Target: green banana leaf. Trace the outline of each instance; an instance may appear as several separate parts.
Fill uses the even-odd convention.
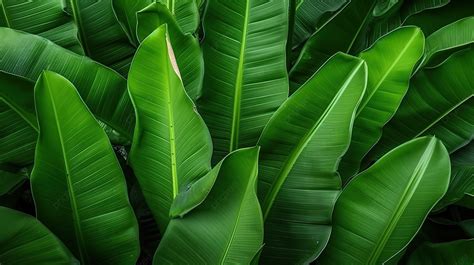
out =
[[[23,1],[13,0],[2,0],[0,3],[0,27],[8,27],[14,29],[23,31],[41,36],[48,39],[65,48],[82,55],[84,52],[77,37],[77,28],[71,16],[64,11],[64,5],[62,0]]]
[[[403,98],[407,91],[411,74],[414,67],[423,54],[424,46],[424,36],[420,29],[415,27],[402,27],[390,33],[379,40],[370,48],[359,55],[367,64],[368,70],[368,80],[367,89],[361,104],[356,113],[350,147],[344,156],[339,167],[339,171],[344,182],[357,173],[360,164],[364,157],[377,142],[380,138],[382,134],[382,128],[396,112]]]
[[[165,5],[173,15],[174,15],[179,26],[184,33],[192,33],[196,32],[200,22],[199,8],[200,4],[198,0],[158,0],[155,2],[159,2]]]
[[[470,143],[462,148],[451,155],[451,163],[452,167],[451,172],[451,180],[450,185],[446,194],[443,198],[437,205],[434,209],[438,210],[446,206],[454,203],[458,201],[463,198],[465,194],[470,194],[474,195],[474,143],[472,140]]]
[[[198,206],[182,218],[172,219],[161,241],[154,258],[153,264],[193,264],[197,265],[204,264],[249,264],[261,248],[263,239],[263,225],[262,216],[256,193],[257,170],[258,164],[258,147],[236,150],[223,159],[215,184],[206,199]]]
[[[342,6],[348,2],[348,0],[302,0],[296,5],[295,22],[294,29],[292,39],[292,48],[296,48],[306,41],[325,21],[325,17],[330,15],[339,10]]]
[[[474,15],[457,21],[442,28],[428,36],[426,40],[426,47],[425,54],[423,61],[420,65],[421,68],[426,65],[430,66],[438,65],[447,58],[452,52],[452,50],[457,50],[466,46],[474,42],[474,31],[472,30],[474,27]]]
[[[212,140],[204,122],[195,110],[195,106],[185,92],[170,43],[167,39],[166,25],[163,25],[150,34],[140,45],[131,65],[128,82],[129,91],[136,110],[136,126],[130,154],[129,161],[136,175],[148,204],[163,232],[168,224],[171,204],[179,192],[186,189],[187,185],[193,180],[206,174],[210,169],[210,162],[212,154]]]
[[[474,238],[474,219],[467,219],[469,220],[464,220],[458,223],[458,225],[470,238]]]
[[[337,13],[334,17],[319,28],[308,40],[305,44],[296,62],[289,72],[290,80],[290,93],[292,93],[312,76],[322,65],[322,64],[334,54],[340,51],[346,53],[354,53],[357,49],[358,40],[362,38],[368,23],[372,15],[372,11],[376,2],[372,0],[353,0]]]
[[[338,199],[333,214],[333,230],[328,245],[320,257],[320,264],[382,264],[400,251],[409,243],[420,227],[433,206],[445,194],[449,183],[450,165],[448,152],[440,140],[433,137],[422,137],[408,142],[391,151],[379,160],[371,167],[354,178],[346,187]]]
[[[13,191],[25,181],[28,177],[27,171],[26,169],[22,169],[18,170],[15,168],[11,168],[11,167],[0,164],[0,196],[2,196],[9,193],[9,192]]]
[[[378,0],[373,10],[373,16],[376,17],[380,17],[385,16],[400,7],[400,5],[405,1],[401,0]]]
[[[126,75],[135,49],[128,39],[126,34],[118,22],[115,16],[111,0],[94,1],[72,0],[66,0],[68,8],[72,9],[72,13],[75,23],[78,28],[78,36],[85,53],[85,54],[93,59],[114,69],[123,75]]]
[[[35,87],[35,101],[40,131],[36,148],[35,163],[31,178],[31,187],[38,219],[56,234],[83,264],[135,264],[139,254],[138,225],[128,199],[125,179],[113,150],[105,133],[84,104],[72,83],[58,74],[46,70],[40,77]]]
[[[29,264],[45,265],[56,264],[79,264],[79,262],[72,256],[70,252],[56,236],[35,218],[21,212],[0,206],[0,225],[2,228],[0,231],[0,260],[2,265]]]
[[[273,113],[287,97],[288,91],[288,80],[286,66],[285,52],[288,27],[288,0],[263,2],[247,0],[239,1],[217,0],[209,0],[203,24],[205,35],[202,49],[205,61],[205,71],[202,97],[198,101],[199,110],[211,132],[214,145],[214,162],[218,161],[228,153],[241,147],[251,146],[255,144],[265,125]]]
[[[361,100],[365,90],[367,79],[367,71],[365,63],[360,59],[338,52],[307,82],[282,105],[271,118],[258,142],[261,147],[258,193],[265,222],[265,244],[261,257],[262,264],[306,264],[315,259],[326,245],[331,231],[331,216],[334,205],[341,190],[341,180],[336,171],[338,162],[349,146],[351,134],[351,127],[356,109]]]
[[[55,71],[69,79],[77,88],[85,102],[95,115],[101,120],[124,136],[130,139],[134,124],[133,109],[126,88],[126,80],[114,71],[95,62],[86,57],[72,53],[43,38],[33,35],[6,28],[0,28],[0,70],[23,77],[35,82],[43,70]]]
[[[427,242],[418,247],[410,256],[408,260],[407,265],[437,265],[456,264],[463,265],[474,264],[474,243],[474,239],[468,239],[464,240],[459,240],[450,242],[440,243],[431,243]]]
[[[442,140],[448,151],[452,152],[469,143],[474,136],[474,91],[474,76],[470,73],[474,66],[474,48],[455,53],[441,65],[435,68],[425,69],[419,72],[412,78],[409,89],[398,110],[389,123],[384,127],[381,139],[368,155],[369,161],[379,157],[389,150],[406,141],[424,135],[433,135]]]
[[[138,47],[139,43],[137,36],[137,12],[141,10],[153,2],[153,0],[137,0],[133,1],[127,0],[112,0],[113,9],[118,21],[127,35],[130,42],[136,47]]]
[[[157,28],[163,24],[167,24],[169,37],[176,59],[187,94],[195,101],[201,94],[204,73],[204,63],[202,54],[198,40],[191,34],[184,34],[179,27],[169,10],[162,4],[158,3],[154,3],[137,13],[138,24],[137,35],[138,39],[140,42],[144,39]]]

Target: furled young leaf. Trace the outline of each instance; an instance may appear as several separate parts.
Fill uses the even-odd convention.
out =
[[[262,216],[256,193],[257,168],[258,164],[258,146],[253,148],[241,149],[233,152],[226,157],[222,163],[215,183],[206,199],[196,208],[181,218],[172,219],[162,239],[155,255],[153,264],[249,264],[261,248],[263,236]]]
[[[140,45],[131,65],[128,82],[129,91],[136,110],[136,126],[129,161],[136,175],[148,204],[163,232],[169,221],[169,213],[171,204],[179,192],[185,190],[190,182],[210,171],[210,162],[212,154],[212,140],[204,122],[195,110],[195,106],[185,92],[170,43],[167,37],[166,25],[162,25],[151,34]]]
[[[215,148],[214,160],[218,161],[228,153],[240,147],[251,146],[255,144],[268,119],[283,101],[287,98],[288,88],[285,53],[287,33],[288,29],[287,19],[288,4],[287,0],[277,1],[259,1],[245,0],[239,1],[217,0],[208,0],[207,11],[203,23],[205,35],[203,46],[203,51],[205,62],[205,72],[202,98],[198,102],[199,110],[210,130]]]
[[[137,14],[138,22],[137,36],[139,41],[142,41],[157,28],[163,24],[167,24],[170,42],[171,42],[176,59],[187,94],[195,101],[201,94],[202,85],[204,73],[204,63],[202,53],[197,39],[192,34],[184,34],[179,27],[169,10],[163,4],[157,3],[153,3],[142,10]]]
[[[80,54],[84,53],[77,37],[77,28],[71,16],[64,12],[63,0],[22,1],[14,0],[2,0],[0,3],[0,26],[23,31],[41,36],[48,39],[65,48]]]
[[[0,70],[20,76],[35,81],[40,75],[43,70],[49,70],[57,72],[70,80],[78,90],[87,105],[98,118],[112,127],[124,136],[130,138],[134,120],[133,113],[133,109],[126,91],[126,80],[115,72],[83,56],[78,55],[66,50],[43,38],[29,34],[20,32],[6,28],[0,28]]]
[[[40,77],[35,87],[35,101],[40,131],[36,148],[35,163],[31,178],[31,186],[38,218],[62,240],[83,264],[134,264],[138,258],[139,248],[137,222],[128,200],[125,179],[105,132],[96,121],[83,102],[72,84],[66,79],[58,74],[46,71]]]
[[[352,0],[330,20],[318,29],[308,40],[304,46],[294,66],[290,71],[290,92],[293,92],[307,80],[311,77],[326,60],[334,54],[339,51],[347,53],[353,52],[356,48],[357,41],[364,33],[376,1],[370,0]]]
[[[292,47],[295,48],[300,45],[310,37],[316,30],[319,26],[323,24],[324,16],[335,12],[341,8],[349,0],[301,0],[296,6],[295,23],[294,27],[294,31],[292,39]]]
[[[474,250],[474,239],[469,239],[467,240],[460,240],[449,242],[433,244],[435,243],[425,243],[418,247],[410,256],[408,260],[407,265],[435,265],[458,264],[460,265],[465,264],[474,264],[474,252],[471,250]]]
[[[331,215],[336,200],[341,190],[341,180],[336,171],[338,162],[349,146],[351,133],[351,127],[356,109],[364,93],[367,80],[366,65],[362,60],[342,53],[337,53],[307,82],[282,105],[272,117],[263,132],[258,144],[261,148],[258,192],[265,221],[265,244],[260,260],[265,264],[306,264],[315,259],[325,246],[331,232]]]
[[[91,1],[75,0],[66,0],[68,6],[72,11],[73,18],[78,28],[78,35],[85,53],[89,57],[112,68],[125,75],[128,71],[128,68],[135,49],[130,43],[125,33],[117,21],[113,9],[112,0]]]
[[[360,163],[364,157],[377,142],[380,138],[382,134],[382,128],[396,112],[408,88],[410,77],[414,67],[423,54],[424,46],[424,39],[422,31],[415,27],[404,27],[390,33],[378,41],[369,49],[363,52],[359,56],[367,63],[368,71],[368,80],[367,89],[361,104],[356,113],[350,147],[346,153],[339,167],[339,171],[342,177],[345,181],[357,173]]]
[[[464,18],[442,28],[427,37],[426,42],[426,51],[421,66],[427,65],[427,64],[432,66],[440,63],[446,59],[447,55],[450,55],[450,51],[458,49],[474,42],[474,16],[472,17]]]
[[[368,169],[357,176],[347,185],[337,201],[333,215],[333,230],[328,245],[320,257],[321,264],[381,264],[403,249],[411,240],[436,202],[443,196],[447,189],[449,183],[450,165],[448,153],[441,141],[433,137],[421,137],[406,143],[389,152]]]
[[[153,2],[153,0],[136,0],[132,1],[128,0],[112,0],[113,9],[118,21],[127,35],[131,43],[138,47],[139,43],[137,37],[137,12],[141,10]]]
[[[79,262],[73,257],[69,251],[57,237],[35,218],[21,212],[0,206],[0,225],[2,228],[0,231],[0,260],[2,265],[29,264],[45,265],[50,264],[79,264]]]
[[[411,81],[409,89],[398,110],[389,123],[384,127],[381,140],[368,155],[369,160],[379,157],[392,148],[408,140],[424,135],[436,135],[444,144],[449,152],[453,152],[469,142],[474,136],[474,91],[474,75],[469,73],[474,67],[474,48],[453,54],[446,62],[435,68],[425,69],[417,73]]]

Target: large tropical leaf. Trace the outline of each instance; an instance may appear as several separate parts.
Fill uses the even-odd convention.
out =
[[[172,219],[162,239],[155,255],[153,264],[194,264],[198,265],[213,264],[249,264],[261,247],[263,239],[263,231],[262,216],[256,193],[257,168],[258,164],[258,147],[238,150],[230,154],[223,160],[215,183],[206,199],[192,211],[181,218]]]
[[[474,252],[471,250],[474,250],[474,239],[469,239],[467,240],[459,240],[450,242],[440,243],[425,243],[418,247],[410,256],[408,260],[407,265],[436,265],[457,264],[461,265],[474,264]]]
[[[378,41],[369,49],[363,52],[359,56],[367,63],[368,71],[368,79],[367,90],[361,104],[357,110],[350,147],[343,158],[339,170],[344,181],[358,172],[360,163],[364,157],[377,142],[380,138],[382,134],[382,128],[396,112],[408,88],[410,77],[413,69],[417,62],[423,54],[424,46],[424,39],[422,31],[415,27],[404,27],[390,33]]]
[[[290,71],[290,92],[293,92],[314,74],[324,62],[334,54],[340,51],[347,53],[356,52],[358,40],[362,38],[369,20],[376,1],[370,0],[352,0],[330,20],[320,27],[308,40],[305,44],[295,64]]]
[[[46,71],[40,77],[35,87],[35,101],[40,131],[36,148],[35,163],[31,178],[31,185],[38,218],[62,240],[83,264],[134,264],[138,257],[139,247],[137,222],[128,200],[125,179],[113,150],[105,133],[84,104],[74,87],[67,79],[55,73]]]
[[[212,154],[212,142],[209,133],[203,120],[195,110],[195,106],[185,92],[173,53],[172,47],[167,39],[167,33],[166,26],[164,25],[157,29],[142,42],[133,60],[129,75],[128,84],[131,97],[136,110],[136,126],[129,161],[139,181],[148,204],[163,232],[169,221],[169,210],[172,202],[179,192],[186,189],[187,185],[196,178],[202,176],[210,170],[210,162]]]
[[[373,10],[373,16],[376,17],[380,17],[385,16],[400,7],[400,5],[405,1],[401,0],[378,0]]]
[[[112,68],[125,75],[128,71],[129,66],[132,57],[135,50],[129,41],[126,34],[118,23],[113,10],[112,0],[91,1],[75,0],[66,0],[68,6],[72,11],[73,18],[78,28],[78,35],[85,53],[89,57]]]
[[[19,170],[14,167],[12,167],[2,164],[0,164],[0,196],[4,195],[12,191],[17,187],[23,183],[28,177],[26,169],[19,169]]]
[[[48,265],[51,264],[79,264],[79,262],[73,257],[69,251],[57,237],[35,218],[26,214],[4,207],[0,206],[0,224],[2,228],[0,231],[0,259],[3,265],[28,264]]]
[[[98,118],[112,127],[126,137],[130,138],[134,120],[133,113],[133,109],[126,91],[126,80],[114,71],[99,64],[83,56],[77,55],[60,47],[53,43],[43,38],[33,35],[16,31],[6,28],[0,28],[0,70],[20,76],[28,79],[34,81],[38,78],[43,70],[49,70],[57,72],[69,79],[76,87],[87,105]]]
[[[338,162],[349,146],[351,134],[351,127],[356,109],[364,93],[367,80],[366,66],[362,60],[339,52],[331,58],[320,70],[279,108],[266,126],[258,143],[261,149],[258,193],[265,221],[265,244],[261,257],[264,264],[307,264],[316,258],[325,246],[331,232],[331,214],[336,200],[341,190],[341,180],[336,172]]]
[[[282,102],[287,98],[288,88],[285,54],[287,31],[287,16],[288,4],[287,0],[278,1],[250,0],[235,1],[221,0],[208,0],[207,10],[203,23],[205,35],[203,46],[203,51],[205,62],[205,72],[202,99],[198,102],[199,110],[210,130],[215,148],[214,158],[216,162],[229,152],[241,147],[254,145],[269,118]]]
[[[445,193],[449,183],[450,165],[448,153],[441,141],[433,137],[421,137],[406,143],[389,152],[372,166],[354,178],[346,187],[337,201],[333,215],[333,231],[327,247],[320,258],[321,264],[381,264],[386,261],[407,245],[415,234],[434,205]]]
[[[470,72],[474,67],[474,48],[454,54],[444,63],[436,68],[428,69],[418,72],[410,82],[410,87],[397,112],[388,124],[384,127],[381,140],[368,155],[369,159],[373,159],[379,157],[394,147],[408,140],[424,135],[435,135],[442,140],[449,152],[453,152],[471,141],[474,135],[474,76]]]
[[[84,53],[77,37],[77,28],[71,16],[64,11],[64,5],[62,0],[23,1],[13,0],[2,0],[0,3],[0,26],[19,30],[38,35],[48,39],[63,47],[80,54]]]
[[[199,5],[198,0],[158,0],[155,2],[159,2],[167,6],[170,12],[175,16],[178,23],[181,29],[185,33],[192,33],[196,32],[198,26],[200,21],[199,10]]]
[[[170,42],[171,42],[176,59],[187,94],[195,101],[201,94],[201,91],[204,73],[204,63],[202,53],[197,39],[192,35],[183,33],[168,9],[163,4],[157,3],[153,3],[142,10],[137,14],[138,24],[137,34],[139,41],[143,41],[148,35],[161,25],[167,24]]]
[[[122,27],[127,35],[131,43],[138,47],[139,43],[137,37],[137,12],[141,10],[153,2],[153,0],[139,0],[135,1],[123,0],[112,0],[113,8],[119,23]]]

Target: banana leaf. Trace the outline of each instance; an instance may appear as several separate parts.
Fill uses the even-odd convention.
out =
[[[408,260],[407,265],[427,265],[464,264],[474,264],[474,252],[471,250],[474,250],[474,239],[467,239],[465,240],[459,240],[450,242],[440,243],[425,243],[417,248],[410,256]]]

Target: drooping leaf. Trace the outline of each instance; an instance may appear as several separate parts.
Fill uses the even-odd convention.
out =
[[[352,0],[331,19],[319,28],[308,40],[305,44],[295,64],[290,71],[290,92],[293,92],[311,77],[326,60],[339,51],[346,53],[356,52],[358,39],[362,38],[366,28],[376,1],[370,0]]]
[[[0,224],[2,228],[0,231],[0,259],[3,265],[26,264],[36,264],[40,265],[55,264],[79,264],[79,262],[72,256],[70,252],[56,236],[35,218],[21,212],[0,206]]]
[[[321,264],[381,264],[390,258],[405,247],[416,233],[433,206],[445,194],[449,183],[450,165],[448,152],[440,140],[433,137],[421,137],[404,144],[391,151],[379,160],[371,167],[354,178],[345,188],[337,201],[333,215],[333,230],[328,245],[320,257]]]
[[[68,80],[58,74],[46,71],[40,77],[35,87],[35,101],[40,131],[36,148],[35,163],[31,178],[31,185],[38,219],[56,234],[83,264],[132,264],[136,262],[139,252],[138,229],[136,220],[128,199],[125,179],[113,150],[105,133],[84,104],[74,87]]]
[[[278,109],[265,128],[258,143],[261,148],[258,192],[265,223],[265,245],[260,259],[263,264],[307,264],[316,258],[325,246],[331,232],[331,214],[337,198],[341,190],[341,180],[336,171],[338,162],[350,144],[351,127],[356,109],[364,93],[367,80],[366,65],[362,60],[339,52],[331,58],[322,68]]]
[[[135,49],[128,39],[127,36],[118,22],[113,11],[112,0],[91,1],[77,0],[66,0],[68,6],[72,11],[73,18],[78,28],[78,36],[84,50],[85,54],[95,60],[112,68],[124,75],[128,72],[129,65]]]
[[[431,243],[427,242],[418,247],[410,256],[408,260],[407,265],[427,265],[464,264],[474,264],[474,252],[471,250],[474,250],[474,239],[469,239],[467,240],[459,240],[450,242],[440,243]]]
[[[361,104],[356,113],[350,147],[344,156],[339,167],[339,171],[344,181],[346,181],[356,173],[363,158],[377,142],[380,138],[382,134],[382,128],[396,112],[408,88],[410,77],[414,67],[423,54],[424,46],[424,39],[422,31],[415,27],[404,27],[390,33],[378,41],[369,49],[363,52],[359,56],[367,63],[368,71],[368,80],[367,89]]]
[[[138,23],[137,35],[140,42],[144,39],[157,28],[163,24],[167,24],[169,37],[176,59],[187,94],[195,101],[201,94],[202,85],[204,74],[204,63],[202,53],[197,39],[192,34],[184,34],[167,8],[163,5],[159,3],[154,3],[137,13]]]
[[[0,26],[23,31],[41,36],[50,40],[61,46],[74,52],[80,54],[84,53],[77,36],[77,28],[71,16],[64,12],[63,0],[22,1],[14,0],[2,0],[0,3]]]
[[[112,0],[113,9],[118,21],[127,35],[131,43],[132,43],[137,47],[139,43],[137,36],[137,12],[141,10],[153,2],[153,0],[139,0],[135,1],[123,0]]]
[[[285,55],[286,41],[288,28],[287,21],[288,0],[276,1],[246,1],[208,0],[207,10],[203,23],[205,35],[203,46],[203,51],[205,62],[205,71],[202,97],[198,102],[199,111],[202,115],[213,137],[214,148],[214,161],[218,161],[228,153],[240,147],[251,146],[255,144],[267,121],[280,104],[287,98],[288,86]]]
[[[394,116],[384,128],[381,140],[368,155],[369,160],[379,157],[392,148],[408,140],[424,135],[434,135],[442,141],[450,153],[471,142],[474,135],[474,90],[474,76],[470,72],[474,67],[474,49],[469,49],[452,55],[446,62],[435,68],[422,70],[412,78],[409,89],[398,110]]]
[[[253,148],[241,149],[233,152],[224,158],[215,183],[206,199],[197,207],[182,218],[172,219],[162,239],[155,255],[153,264],[249,264],[261,248],[263,237],[263,227],[262,216],[256,193],[256,187],[258,160],[258,146]]]
[[[164,25],[158,28],[143,41],[138,49],[131,66],[128,82],[129,91],[136,110],[136,126],[129,161],[136,175],[148,204],[163,232],[169,221],[169,213],[171,204],[180,191],[184,191],[189,183],[207,173],[210,169],[210,162],[212,154],[212,140],[204,122],[195,110],[195,106],[185,92],[174,56],[172,47],[167,38],[166,26]]]
[[[78,90],[87,105],[98,118],[112,127],[121,134],[130,139],[134,120],[132,106],[126,90],[126,80],[114,71],[95,62],[86,57],[78,55],[66,50],[43,38],[33,35],[16,31],[6,28],[0,28],[0,70],[26,78],[33,81],[37,80],[43,70],[49,70],[57,72],[70,80]]]

